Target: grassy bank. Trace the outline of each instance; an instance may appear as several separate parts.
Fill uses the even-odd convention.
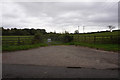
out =
[[[14,45],[10,46],[8,45],[2,46],[2,50],[3,52],[6,51],[14,51],[21,50],[25,50],[33,48],[42,47],[49,45],[44,43],[40,43],[38,44],[26,45]]]
[[[120,51],[119,49],[119,45],[117,44],[98,44],[86,43],[72,42],[68,43],[56,42],[52,42],[50,43],[46,44],[48,43],[43,43],[28,45],[18,45],[6,46],[2,46],[2,50],[3,52],[6,51],[11,51],[24,50],[30,49],[34,48],[47,46],[52,45],[72,45],[81,46],[93,48],[107,51],[112,51],[116,52]]]
[[[120,47],[119,44],[98,44],[86,43],[72,42],[70,43],[65,43],[65,45],[72,45],[81,46],[93,48],[107,51],[112,51],[116,52],[120,51]]]
[[[13,51],[22,50],[26,50],[34,48],[47,46],[54,45],[65,45],[63,43],[58,41],[53,41],[55,42],[47,43],[41,43],[29,45],[2,45],[2,50],[3,52],[8,51]]]

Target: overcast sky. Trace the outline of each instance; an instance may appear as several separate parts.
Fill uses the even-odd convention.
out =
[[[104,30],[108,30],[107,26],[109,25],[113,25],[117,27],[118,23],[118,3],[116,2],[5,2],[3,3],[2,4],[2,26],[5,28],[33,28],[46,29],[47,32],[51,32],[49,31],[55,32],[53,31],[60,32],[64,32],[65,30],[69,32],[73,32],[78,29],[78,26],[80,26],[79,29],[80,32],[83,32],[83,26],[85,26],[85,32],[99,31]]]

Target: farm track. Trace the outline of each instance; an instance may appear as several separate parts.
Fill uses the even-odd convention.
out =
[[[118,68],[118,53],[105,51],[97,50],[89,48],[80,47],[72,46],[67,46],[61,45],[63,46],[52,46],[36,48],[37,49],[26,50],[11,52],[7,52],[3,53],[2,57],[3,59],[3,64],[17,64],[32,65],[49,66],[54,66],[71,67],[79,67],[90,68],[101,69],[105,69]]]

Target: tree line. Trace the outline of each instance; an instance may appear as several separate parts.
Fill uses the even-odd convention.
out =
[[[36,35],[34,34],[39,33],[46,34],[47,33],[45,29],[36,29],[32,28],[30,29],[26,28],[22,29],[13,28],[9,29],[4,29],[2,26],[2,35]]]
[[[47,34],[86,34],[84,33],[79,33],[79,30],[75,30],[74,33],[70,33],[67,31],[66,31],[63,33],[56,33],[55,31],[53,32],[49,32],[49,33],[45,31],[47,30],[43,29],[38,29],[30,28],[32,29],[27,28],[21,29],[14,28],[8,29],[10,28],[6,29],[2,27],[0,27],[2,30],[2,35],[4,36],[5,35],[9,36],[10,35],[24,35],[22,36],[27,35],[35,35],[36,33]],[[109,30],[103,31],[91,32],[87,32],[88,34],[97,33],[104,32],[108,32],[108,31],[112,32],[115,27],[110,25],[109,27],[108,25]],[[115,29],[114,31],[116,31]]]

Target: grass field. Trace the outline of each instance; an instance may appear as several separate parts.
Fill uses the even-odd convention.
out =
[[[49,44],[40,43],[38,44],[26,45],[18,45],[20,46],[16,45],[8,46],[6,45],[2,46],[2,50],[3,52],[6,51],[14,51],[21,50],[25,50],[33,48],[42,47],[47,46]]]
[[[52,41],[52,42],[48,44],[46,43],[47,39],[43,42],[45,43],[33,44],[32,43],[33,36],[2,36],[2,51],[9,51],[22,50],[29,49],[42,46],[55,45],[70,45],[83,46],[93,48],[105,50],[110,51],[119,51],[119,44],[116,44],[119,42],[120,38],[120,36],[118,35],[120,31],[115,31],[111,32],[106,32],[91,34],[79,34],[79,37],[78,34],[74,34],[73,36],[74,40],[73,41],[68,43],[64,43],[59,41]],[[96,36],[95,38],[93,37]],[[112,39],[111,37],[112,35]],[[84,37],[85,36],[87,37]]]
[[[102,32],[94,33],[90,33],[78,34],[81,35],[85,35],[86,36],[88,35],[91,36],[89,35],[94,36],[102,36],[115,35],[119,35],[120,33],[120,29],[119,31],[107,32]]]
[[[14,51],[21,50],[25,50],[33,48],[41,47],[49,45],[46,43],[40,43],[34,44],[32,43],[33,39],[34,36],[2,36],[2,49],[3,53],[5,51]]]
[[[101,50],[110,51],[119,52],[120,51],[120,47],[119,44],[98,44],[84,43],[76,42],[72,42],[70,43],[66,43],[63,45],[72,45],[81,46],[93,48]]]
[[[110,44],[118,44],[120,39],[119,32],[120,34],[120,31],[115,31],[111,32],[103,32],[99,33],[87,34],[89,33],[83,34],[81,34],[77,35],[79,34],[73,35],[74,39],[75,42],[79,42],[90,43],[100,43],[98,44],[102,43],[101,44],[105,43]]]
[[[2,45],[11,45],[24,44],[28,44],[32,43],[33,36],[2,36]]]

